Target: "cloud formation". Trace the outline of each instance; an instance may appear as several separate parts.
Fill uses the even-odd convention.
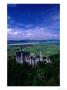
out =
[[[54,39],[59,39],[60,35],[59,32],[60,34],[60,19],[59,8],[59,4],[54,4],[56,5],[51,4],[51,5],[46,4],[40,5],[22,5],[24,4],[18,5],[20,4],[16,5],[18,4],[15,5],[11,4],[13,5],[8,5],[8,9],[7,24],[7,36],[9,40],[21,40],[26,39],[35,40],[39,40]]]
[[[27,28],[22,29],[24,28],[18,28],[8,29],[8,38],[14,37],[11,39],[16,39],[20,40],[25,39],[29,39],[32,40],[30,39],[37,40],[38,40],[51,39],[49,38],[54,39],[52,38],[57,39],[59,38],[59,32],[58,35],[56,31],[52,32],[50,32],[52,31],[47,28],[43,27],[37,27],[39,26],[35,27],[31,28],[31,27],[27,29]]]

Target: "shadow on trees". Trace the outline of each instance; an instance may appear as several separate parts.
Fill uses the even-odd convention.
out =
[[[50,56],[50,58],[52,61],[52,63],[51,64],[47,64],[44,62],[40,62],[36,65],[38,66],[33,67],[26,63],[22,64],[18,64],[15,60],[16,59],[12,59],[10,58],[7,62],[7,85],[10,86],[59,86],[60,84],[60,55],[52,55],[54,56]]]

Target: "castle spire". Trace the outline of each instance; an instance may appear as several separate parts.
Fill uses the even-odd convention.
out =
[[[42,61],[43,60],[42,53],[40,50],[40,61]]]

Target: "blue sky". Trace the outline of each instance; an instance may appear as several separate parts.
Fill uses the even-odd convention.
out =
[[[33,40],[40,40],[55,39],[59,39],[60,35],[60,5],[58,4],[8,4],[7,7],[7,34],[8,40],[22,40],[26,39]]]

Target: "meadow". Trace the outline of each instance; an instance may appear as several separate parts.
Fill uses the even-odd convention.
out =
[[[14,45],[8,45],[7,50],[7,58],[8,56],[7,65],[7,85],[10,86],[59,86],[60,84],[60,48],[58,44],[42,44],[40,45],[31,45],[30,47],[30,45],[26,47],[23,47],[23,50],[27,51],[32,52],[36,55],[39,55],[39,51],[42,51],[43,56],[49,56],[52,61],[52,63],[51,64],[47,64],[44,62],[39,62],[37,66],[36,67],[32,67],[28,64],[27,63],[21,64],[17,63],[16,60],[16,52],[19,51],[20,51],[20,47],[17,45],[18,46]]]
[[[60,48],[58,44],[43,44],[39,45],[35,45],[23,47],[22,45],[22,50],[27,51],[28,51],[35,54],[35,55],[39,55],[41,50],[43,56],[49,56],[57,54],[60,52]],[[17,51],[20,51],[20,46],[12,45],[8,45],[8,56],[15,56]]]

